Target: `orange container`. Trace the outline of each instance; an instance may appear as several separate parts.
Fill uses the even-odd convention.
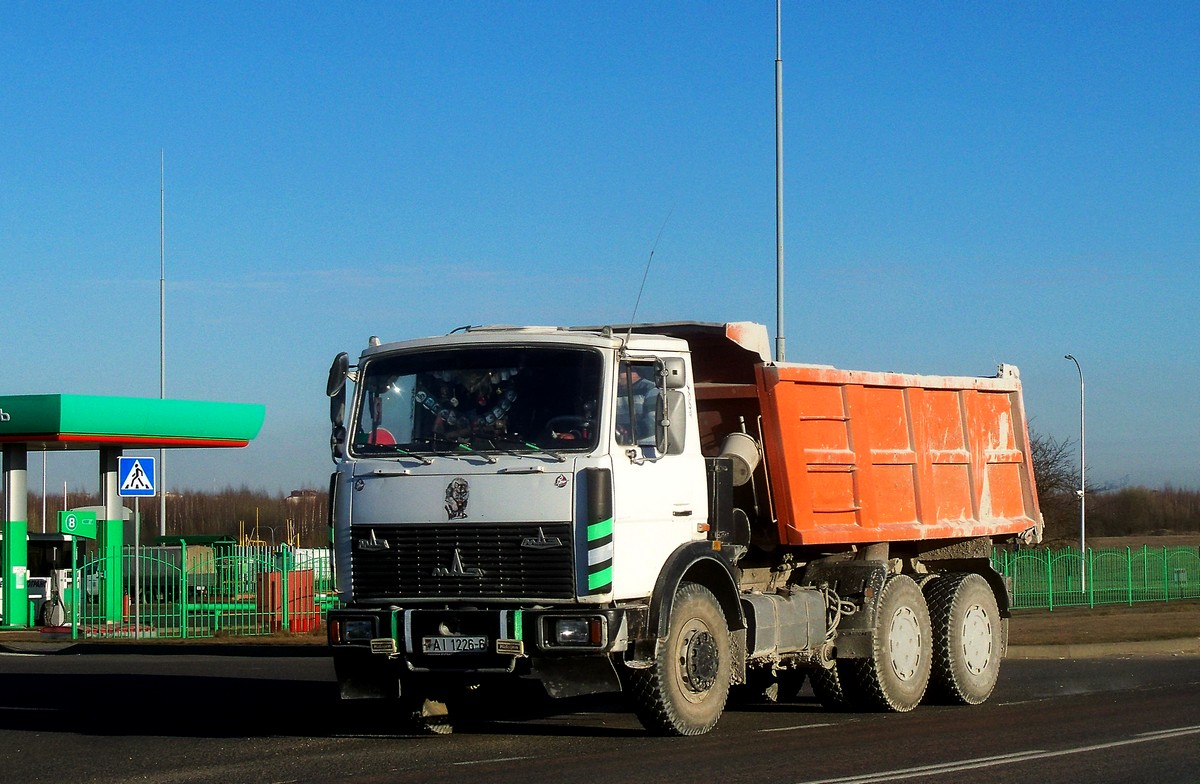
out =
[[[1035,485],[1019,373],[1015,367],[1002,364],[996,377],[949,377],[841,370],[826,366],[771,362],[766,327],[748,322],[717,324],[685,322],[645,328],[687,340],[691,350],[701,447],[706,456],[719,454],[727,434],[742,431],[761,441],[765,464],[756,471],[752,500],[743,494],[741,506],[757,509],[755,525],[777,523],[779,543],[793,545],[832,545],[1019,536],[1031,543],[1041,540],[1042,522]]]
[[[840,370],[827,367],[762,363],[756,369],[767,473],[781,542],[795,545],[963,538],[1022,534],[1031,541],[1040,539],[1041,526],[1019,378],[1016,368],[1003,365],[995,378],[940,377]]]

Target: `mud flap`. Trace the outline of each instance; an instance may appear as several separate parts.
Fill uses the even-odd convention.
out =
[[[377,699],[394,699],[400,696],[400,682],[398,670],[382,657],[364,655],[357,651],[351,652],[337,651],[334,655],[334,662],[341,700]]]
[[[574,658],[537,658],[532,661],[532,670],[529,677],[540,680],[548,695],[555,698],[564,698],[582,696],[592,694],[621,691],[621,685],[610,656],[589,656]]]

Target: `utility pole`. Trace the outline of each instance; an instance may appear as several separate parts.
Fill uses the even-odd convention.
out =
[[[782,106],[783,98],[781,44],[781,0],[777,0],[776,17],[776,39],[777,47],[775,63],[775,118],[776,140],[776,242],[777,304],[776,343],[776,361],[781,362],[785,360],[784,303],[784,255],[783,232],[783,129]]]
[[[1086,440],[1085,393],[1084,378],[1080,364],[1073,355],[1067,354],[1064,358],[1074,362],[1078,372],[1080,385],[1080,487],[1077,493],[1080,504],[1080,538],[1081,560],[1081,590],[1086,592],[1086,542],[1085,529],[1086,475]]]
[[[159,287],[160,301],[160,399],[165,399],[165,153],[160,147],[160,283]],[[159,487],[159,536],[166,536],[166,499],[165,470],[165,449],[159,449],[157,482]]]

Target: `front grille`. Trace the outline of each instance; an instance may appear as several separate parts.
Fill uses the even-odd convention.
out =
[[[548,524],[434,524],[355,527],[352,543],[353,588],[356,601],[391,600],[418,598],[473,598],[567,599],[575,597],[574,563],[570,523]],[[546,545],[556,539],[562,543],[558,546],[522,546],[522,543]]]

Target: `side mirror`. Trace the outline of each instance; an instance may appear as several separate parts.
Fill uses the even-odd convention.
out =
[[[335,358],[330,368],[327,384],[327,396],[332,398],[344,390],[349,366],[349,360],[347,352],[341,352]]]
[[[327,394],[330,399],[330,412],[331,430],[330,445],[332,459],[336,462],[345,456],[345,448],[346,430],[345,426],[346,392],[346,380],[349,367],[348,354],[344,351],[336,356],[331,366],[327,383]]]
[[[686,366],[682,357],[667,357],[660,360],[659,364],[660,384],[664,389],[683,389],[686,385]]]
[[[656,407],[656,448],[659,453],[667,455],[682,454],[685,448],[687,424],[687,401],[686,394],[676,389],[668,389],[658,396]]]

